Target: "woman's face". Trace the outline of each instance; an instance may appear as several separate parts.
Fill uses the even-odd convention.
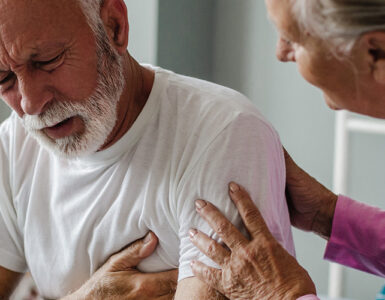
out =
[[[325,100],[329,107],[336,110],[345,109],[355,112],[372,116],[385,118],[385,102],[383,99],[380,104],[378,95],[385,95],[384,85],[380,86],[373,79],[372,69],[368,61],[369,51],[364,50],[367,49],[360,41],[354,48],[350,56],[345,59],[337,59],[335,55],[331,53],[326,43],[320,39],[312,36],[305,32],[301,32],[298,25],[291,12],[291,1],[287,0],[266,0],[267,7],[269,15],[277,28],[279,33],[279,39],[277,47],[277,57],[280,61],[287,62],[296,62],[301,75],[310,83],[323,91]],[[381,109],[377,108],[379,105]]]

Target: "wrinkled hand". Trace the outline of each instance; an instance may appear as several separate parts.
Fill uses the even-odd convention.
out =
[[[76,292],[64,298],[63,300],[70,300],[91,299],[95,300],[102,299],[113,299],[160,300],[169,300],[173,299],[176,288],[178,271],[174,270],[160,273],[141,273],[135,268],[140,261],[152,254],[156,247],[157,243],[157,237],[151,232],[143,239],[137,241],[118,253],[110,257],[106,263]]]
[[[229,221],[211,204],[201,200],[197,200],[197,211],[210,225],[229,248],[229,250],[224,247],[204,234],[194,229],[190,230],[190,239],[204,254],[220,265],[221,269],[211,268],[198,261],[193,261],[191,265],[194,275],[230,299],[265,300],[269,299],[292,300],[307,294],[315,294],[315,287],[308,274],[298,263],[274,238],[269,231],[260,213],[245,190],[232,182],[230,186],[230,196],[236,205],[247,229],[251,237],[250,241],[239,232],[237,228]]]
[[[295,163],[285,149],[284,149],[286,166],[286,194],[290,215],[292,225],[300,229],[308,231],[312,231],[327,239],[330,237],[332,226],[332,222],[338,197],[299,167]]]

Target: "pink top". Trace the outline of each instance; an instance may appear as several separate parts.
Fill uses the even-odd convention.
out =
[[[331,261],[360,270],[383,277],[385,277],[385,211],[352,200],[344,196],[339,196],[333,221],[332,234],[327,246],[324,258]]]
[[[296,299],[298,300],[320,300],[317,296],[313,295],[305,295],[307,296],[303,296],[299,298]]]
[[[347,197],[343,196],[339,196],[333,220],[332,233],[325,252],[325,259],[379,276],[385,277],[385,211],[354,201]],[[296,300],[320,300],[316,295],[308,295],[299,298]]]

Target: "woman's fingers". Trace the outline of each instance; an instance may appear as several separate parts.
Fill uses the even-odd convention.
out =
[[[210,226],[218,235],[231,250],[235,249],[240,245],[245,245],[249,242],[246,237],[228,220],[226,218],[216,207],[209,203],[203,200],[197,200],[196,202],[197,212],[207,221]]]
[[[256,206],[245,189],[232,181],[229,185],[229,193],[231,198],[235,204],[240,214],[244,224],[246,227],[252,238],[254,238],[261,233],[265,235],[271,235],[269,230],[261,214]]]
[[[191,229],[189,233],[191,242],[203,253],[208,257],[218,264],[218,265],[223,266],[225,262],[230,256],[230,251],[226,250],[224,247],[214,240],[209,237],[205,234],[195,229]]]

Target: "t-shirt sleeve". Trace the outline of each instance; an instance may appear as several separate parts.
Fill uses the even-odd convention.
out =
[[[190,266],[191,260],[199,260],[209,265],[216,267],[215,263],[204,255],[190,242],[188,232],[190,228],[196,228],[219,241],[218,237],[208,225],[195,211],[195,199],[203,199],[209,201],[219,208],[221,212],[239,228],[241,228],[242,221],[235,207],[228,194],[228,183],[234,181],[245,187],[260,210],[270,230],[276,239],[294,256],[294,249],[287,206],[285,198],[285,167],[282,146],[276,133],[265,121],[261,120],[259,116],[244,113],[237,116],[208,146],[191,169],[181,182],[177,195],[180,247],[179,280],[193,276]]]
[[[18,227],[16,210],[13,202],[10,181],[11,181],[10,168],[11,170],[10,161],[11,145],[10,140],[11,122],[8,118],[0,127],[0,265],[5,268],[17,272],[25,272],[26,266],[24,255],[22,238]]]
[[[333,222],[332,233],[326,248],[325,259],[354,268],[373,274],[380,276],[385,277],[385,211],[362,203],[357,202],[347,197],[340,195],[338,199]]]

